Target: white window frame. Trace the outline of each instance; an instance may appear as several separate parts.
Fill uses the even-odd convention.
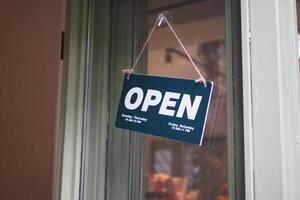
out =
[[[297,34],[296,11],[296,0],[242,0],[241,4],[243,68],[244,123],[245,167],[246,200],[295,200],[300,199],[300,187],[299,183],[300,179],[299,166],[300,141],[299,93],[300,89],[299,84],[299,63],[297,55]]]

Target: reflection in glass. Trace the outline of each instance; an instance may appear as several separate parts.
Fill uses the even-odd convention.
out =
[[[214,81],[214,89],[204,135],[202,147],[159,138],[150,136],[146,136],[145,159],[146,178],[145,199],[170,200],[228,200],[227,167],[227,129],[226,76],[225,53],[225,30],[224,1],[216,0],[211,0],[195,2],[184,4],[180,1],[148,1],[148,7],[153,9],[148,12],[148,27],[152,27],[156,16],[155,9],[159,11],[159,5],[168,8],[173,18],[174,26],[193,58],[198,63],[201,73],[205,74],[205,78]],[[197,74],[178,43],[168,28],[161,28],[155,32],[149,44],[148,51],[148,74],[160,76],[175,77],[194,79],[198,78]],[[171,6],[174,4],[179,6]]]

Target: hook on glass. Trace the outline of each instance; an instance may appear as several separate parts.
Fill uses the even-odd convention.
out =
[[[165,19],[165,17],[163,13],[162,13],[158,15],[158,25],[157,23],[158,27],[161,27],[162,24]]]
[[[172,18],[170,12],[166,11],[161,12],[157,17],[157,21],[156,22],[158,27],[164,27],[168,26],[168,22],[169,23],[173,20],[171,20]]]

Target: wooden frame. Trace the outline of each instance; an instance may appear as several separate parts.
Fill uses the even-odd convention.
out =
[[[79,0],[73,0],[68,2],[68,14],[66,35],[65,42],[66,46],[64,56],[66,54],[64,64],[63,77],[61,114],[60,139],[60,163],[59,161],[60,167],[58,180],[61,182],[57,184],[55,199],[77,200],[79,197],[80,166],[81,139],[83,104],[83,95],[84,89],[83,89],[85,65],[86,53],[86,33],[87,5],[85,1]]]
[[[254,0],[244,0],[241,5],[242,17],[242,41],[243,63],[243,80],[245,147],[246,200],[263,200],[267,199],[286,200],[295,200],[300,198],[299,188],[300,150],[300,117],[299,80],[300,76],[299,67],[299,62],[297,56],[297,42],[296,1],[291,1],[269,0],[264,1]]]
[[[226,52],[227,54],[226,58],[227,66],[227,86],[228,90],[227,95],[227,102],[228,138],[228,159],[229,193],[229,198],[232,200],[239,200],[245,198],[244,159],[244,138],[243,115],[243,101],[242,72],[241,39],[240,0],[228,0],[226,3]]]

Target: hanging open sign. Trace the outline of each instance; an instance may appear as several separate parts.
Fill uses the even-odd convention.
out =
[[[210,100],[213,88],[213,83],[209,81],[206,82],[206,86],[198,81],[198,83],[192,80],[173,78],[160,77],[144,75],[131,74],[129,80],[125,74],[125,76],[117,114],[115,123],[116,127],[146,133],[153,135],[199,145],[201,145],[210,102]]]
[[[180,39],[166,16],[161,12],[158,16],[148,37],[131,69],[122,70],[125,74],[121,97],[115,123],[116,127],[141,132],[194,144],[201,145],[208,111],[213,87],[213,83],[205,80],[194,61]],[[161,77],[132,74],[156,27],[160,27],[163,22],[165,22],[181,46],[199,76],[198,80],[192,80]]]

